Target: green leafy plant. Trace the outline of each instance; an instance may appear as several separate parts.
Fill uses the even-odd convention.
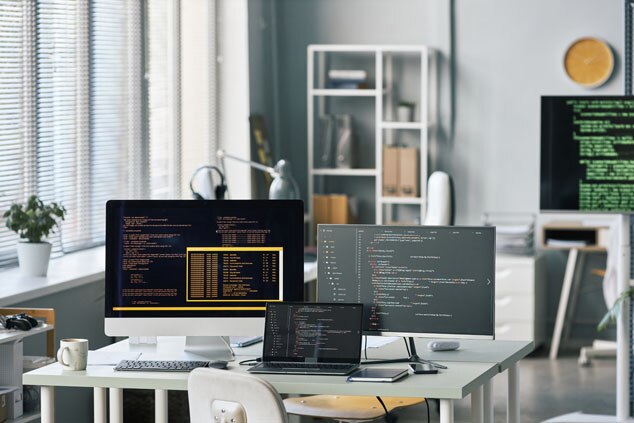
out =
[[[14,203],[3,215],[7,228],[17,233],[22,239],[26,239],[32,243],[39,243],[52,232],[54,232],[54,229],[65,216],[67,210],[61,205],[54,202],[46,205],[34,195],[30,196],[25,204]]]
[[[634,297],[634,287],[630,287],[619,296],[612,307],[604,316],[599,323],[597,327],[597,331],[602,331],[606,329],[611,323],[615,323],[618,315],[620,314],[623,303],[626,299]]]
[[[406,101],[399,101],[398,106],[408,107],[409,108],[413,108],[415,107],[415,103]]]

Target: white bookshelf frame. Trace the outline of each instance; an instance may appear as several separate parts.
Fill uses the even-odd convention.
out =
[[[429,172],[429,145],[433,124],[436,119],[435,94],[435,52],[425,45],[348,45],[332,44],[330,45],[309,45],[307,49],[307,106],[308,180],[308,214],[311,220],[313,215],[313,197],[316,177],[339,176],[362,176],[375,178],[375,224],[382,224],[390,222],[392,218],[392,206],[399,204],[419,205],[420,222],[424,221],[426,210],[426,183]],[[319,117],[325,114],[325,98],[331,96],[362,97],[375,97],[375,167],[362,169],[334,169],[314,168],[315,143],[315,101],[317,101],[317,110]],[[406,130],[419,131],[419,162],[420,176],[418,197],[384,197],[382,179],[383,170],[382,155],[383,146],[392,144],[394,130]],[[420,59],[420,89],[418,100],[420,120],[415,122],[384,121],[385,116],[393,116],[393,73],[392,54],[417,54]],[[324,88],[326,79],[325,58],[326,53],[373,53],[375,58],[375,87],[368,89],[332,89]],[[384,214],[384,205],[387,209]]]

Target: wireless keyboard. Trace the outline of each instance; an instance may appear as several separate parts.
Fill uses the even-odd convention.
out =
[[[147,371],[170,372],[189,372],[200,367],[210,367],[222,369],[226,368],[227,362],[195,361],[173,361],[127,360],[122,360],[115,368],[116,371]]]

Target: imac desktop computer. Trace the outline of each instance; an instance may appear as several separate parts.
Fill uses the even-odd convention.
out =
[[[107,202],[106,215],[105,333],[110,336],[140,336],[187,335],[185,351],[209,358],[228,361],[233,358],[226,336],[263,335],[266,302],[303,301],[303,203],[298,200],[228,200],[206,201],[182,200],[115,200]]]
[[[381,362],[427,362],[416,355],[413,337],[445,338],[494,339],[495,263],[495,227],[335,225],[318,225],[318,302],[347,302],[364,304],[364,334],[369,335],[402,336],[409,337],[410,357],[406,359],[386,360]]]

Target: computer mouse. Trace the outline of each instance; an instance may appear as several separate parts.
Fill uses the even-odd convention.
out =
[[[6,320],[5,324],[4,324],[6,329],[16,329],[24,331],[29,331],[32,327],[28,320],[16,317],[8,317]]]
[[[227,365],[229,363],[226,361],[210,361],[208,365],[209,368],[222,369],[227,369]]]

